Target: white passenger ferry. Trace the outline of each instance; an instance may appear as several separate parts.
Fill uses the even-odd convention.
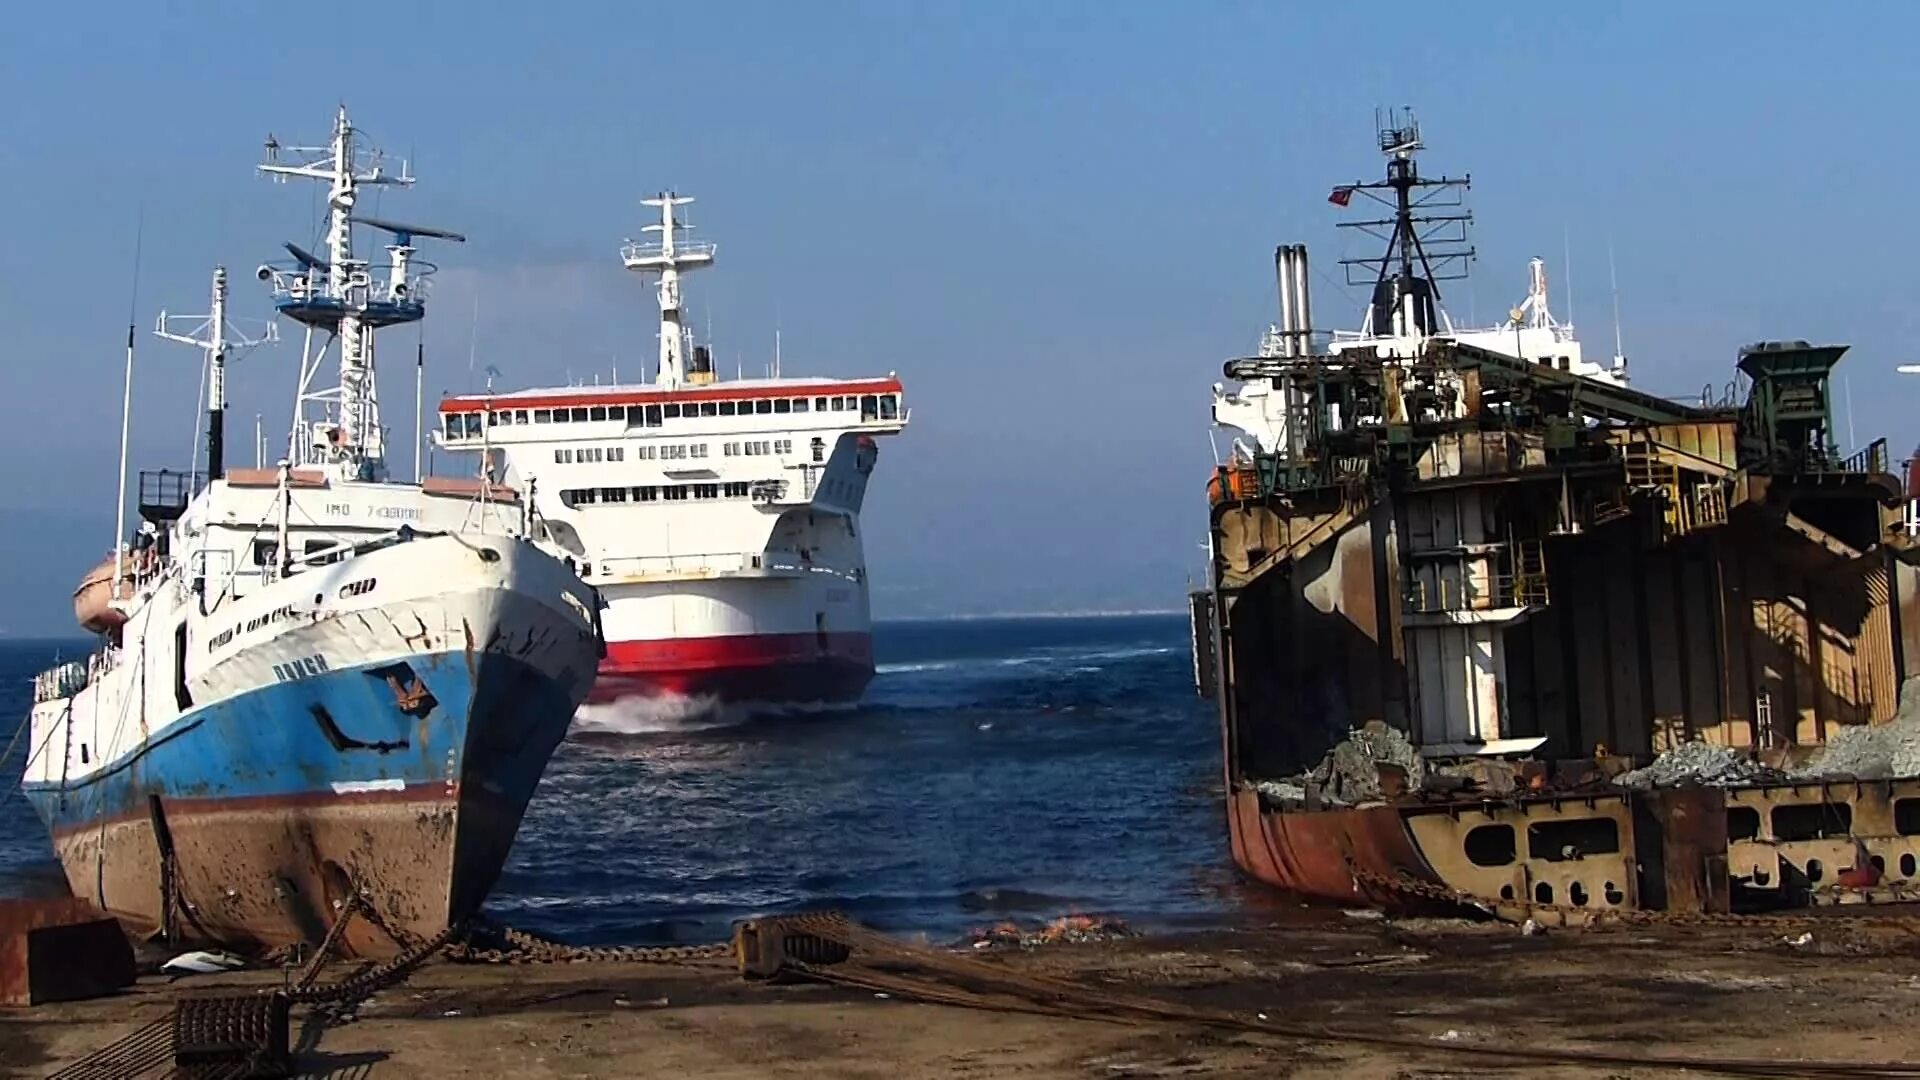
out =
[[[593,698],[603,701],[634,694],[773,706],[857,701],[873,674],[868,583],[858,519],[878,453],[876,437],[902,432],[908,418],[899,377],[717,379],[709,345],[694,345],[683,319],[680,275],[712,264],[715,245],[691,241],[675,210],[693,200],[666,192],[644,202],[661,212],[648,240],[624,245],[625,267],[657,278],[660,321],[657,373],[651,384],[553,387],[447,398],[441,405],[440,446],[488,454],[498,479],[525,490],[550,534],[575,557],[582,576],[602,593],[607,651]]]

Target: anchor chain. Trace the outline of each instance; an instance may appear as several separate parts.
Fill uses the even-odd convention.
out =
[[[478,948],[469,943],[455,944],[449,954],[456,960],[493,964],[604,962],[662,964],[687,964],[732,960],[733,950],[730,944],[652,946],[572,946],[520,930],[501,928],[498,933],[506,948]]]

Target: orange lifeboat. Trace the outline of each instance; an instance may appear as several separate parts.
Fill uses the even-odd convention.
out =
[[[114,559],[109,557],[86,575],[73,594],[75,618],[83,628],[94,633],[105,633],[125,623],[125,614],[112,605]],[[134,580],[129,563],[122,575],[123,592],[130,595],[133,589]]]

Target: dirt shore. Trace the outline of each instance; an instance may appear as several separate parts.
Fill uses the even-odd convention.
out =
[[[749,983],[728,972],[605,962],[516,966],[433,963],[359,1007],[351,1021],[328,1025],[296,1008],[293,1033],[306,1077],[709,1077],[991,1078],[1236,1076],[1422,1080],[1492,1076],[1580,1078],[1682,1076],[1675,1068],[1559,1064],[1448,1052],[1450,1047],[1559,1048],[1673,1057],[1888,1062],[1920,1059],[1920,935],[1895,928],[1822,923],[1807,938],[1756,929],[1619,930],[1525,934],[1511,925],[1316,914],[1284,925],[973,953],[989,963],[1190,1005],[1229,1009],[1291,1025],[1330,1025],[1350,1032],[1413,1038],[1415,1048],[1377,1045],[1363,1038],[1295,1038],[1169,1023],[1113,1023],[935,1006],[834,986]],[[169,981],[151,976],[116,998],[0,1012],[0,1074],[40,1077],[156,1019],[184,992],[278,984],[284,976],[275,970]]]

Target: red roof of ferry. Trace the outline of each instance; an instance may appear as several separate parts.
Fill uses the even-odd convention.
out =
[[[473,394],[444,397],[437,410],[442,413],[473,411],[479,409],[534,408],[677,403],[728,400],[750,400],[809,396],[904,392],[901,382],[896,376],[876,379],[721,383],[670,390],[648,387],[575,388],[521,391],[494,395]]]

